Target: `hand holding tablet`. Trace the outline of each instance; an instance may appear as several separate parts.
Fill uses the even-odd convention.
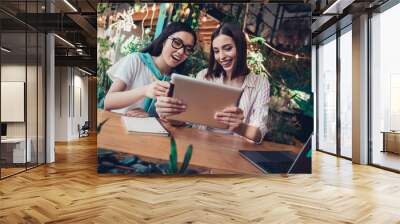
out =
[[[181,100],[174,98],[163,96],[157,98],[157,102],[155,104],[156,108],[156,112],[159,114],[160,118],[164,119],[173,115],[179,114],[185,111],[186,110],[186,106]]]
[[[238,128],[239,128],[244,118],[243,111],[243,110],[238,107],[228,107],[223,110],[218,112],[217,111],[214,118],[219,122],[223,123],[227,125],[229,130],[233,131]]]
[[[172,97],[159,97],[156,104],[156,111],[162,117],[174,120],[196,123],[218,128],[235,128],[235,125],[230,125],[232,121],[236,121],[243,117],[241,110],[236,107],[240,98],[242,92],[241,88],[217,84],[180,75],[176,74],[172,75],[173,90]],[[225,110],[230,107],[232,109]]]

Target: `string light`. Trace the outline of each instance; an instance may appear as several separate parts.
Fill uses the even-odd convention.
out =
[[[189,15],[190,13],[190,8],[187,8],[185,11],[185,15]]]
[[[142,26],[141,28],[142,34],[141,38],[144,39],[145,30],[144,27],[144,22],[148,16],[149,12],[147,3],[145,3],[145,5],[146,6],[142,7],[146,9],[146,13],[142,20]]]
[[[295,60],[301,59],[305,59],[309,60],[311,58],[303,56],[299,56],[298,54],[293,54],[281,51],[275,48],[266,42],[263,43],[263,44],[274,52],[274,53],[283,55],[289,57],[293,57],[297,59]],[[251,42],[248,33],[245,33],[246,40],[249,42]],[[256,36],[251,36],[254,37]]]
[[[152,14],[150,24],[150,29],[151,29],[153,25],[153,21],[155,16],[156,8],[156,4],[154,3],[152,7]]]
[[[207,16],[205,14],[202,19],[202,22],[207,22]]]

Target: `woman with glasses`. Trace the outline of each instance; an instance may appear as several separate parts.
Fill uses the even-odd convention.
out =
[[[196,43],[196,34],[191,28],[182,23],[175,22],[168,25],[158,37],[147,47],[138,53],[133,53],[124,57],[111,67],[107,72],[113,82],[105,98],[104,105],[104,109],[125,114],[127,116],[134,116],[138,117],[155,116],[156,114],[154,105],[157,97],[163,96],[167,96],[169,85],[170,75],[174,69],[179,68],[192,52]]]
[[[240,99],[239,106],[228,107],[223,110],[216,113],[214,119],[222,123],[227,124],[229,128],[223,132],[233,134],[237,134],[247,138],[256,143],[261,143],[267,131],[267,125],[269,94],[269,83],[267,79],[251,73],[247,65],[247,45],[245,36],[238,25],[231,23],[225,23],[215,30],[211,37],[211,47],[208,68],[201,71],[197,74],[197,79],[243,88],[244,89]],[[160,96],[156,104],[156,110],[160,117],[166,119],[170,116],[185,111],[185,107],[179,100],[164,96]],[[215,131],[224,131],[200,125],[194,125],[199,128]]]

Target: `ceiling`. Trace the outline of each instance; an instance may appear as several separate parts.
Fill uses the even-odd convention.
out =
[[[94,75],[96,70],[96,28],[97,18],[96,9],[97,1],[87,0],[47,0],[47,5],[45,0],[0,0],[0,24],[2,32],[2,46],[5,46],[12,51],[7,54],[8,57],[23,60],[27,54],[29,58],[36,55],[37,48],[36,39],[33,40],[37,33],[49,32],[53,32],[63,39],[55,37],[55,43],[56,65],[61,65],[78,66],[89,71]],[[21,33],[27,32],[26,38]],[[61,39],[67,40],[70,44],[67,43]],[[43,46],[39,44],[39,50]],[[28,42],[27,46],[25,41]]]
[[[95,73],[96,65],[97,28],[98,24],[96,8],[98,2],[120,2],[122,1],[84,0],[0,0],[0,25],[2,32],[2,45],[12,50],[11,56],[20,57],[26,55],[34,54],[37,49],[34,35],[28,34],[26,40],[24,34],[22,39],[20,33],[31,32],[53,32],[75,46],[72,46],[59,38],[55,38],[56,64],[81,66]],[[294,19],[309,15],[309,6],[312,11],[312,33],[314,38],[348,14],[355,15],[366,10],[376,8],[388,0],[336,0],[351,2],[340,9],[343,13],[335,15],[323,15],[325,10],[334,4],[335,0],[301,0],[292,2],[309,3],[302,6],[298,4],[281,4],[249,3],[249,12],[253,15],[254,21],[248,21],[247,31],[263,35],[271,44],[279,45],[275,40],[279,34],[279,29],[285,26],[282,21],[290,18]],[[207,15],[206,20],[200,20],[199,27],[199,42],[207,50],[210,43],[211,33],[218,25],[224,13],[242,10],[245,4],[227,4],[223,3],[209,4],[200,3],[204,8],[212,4],[216,7],[206,9]],[[143,13],[134,13],[133,20],[138,23],[145,17]],[[150,27],[150,15],[144,21],[144,27]],[[154,18],[158,18],[159,9],[157,5]],[[155,29],[156,22],[152,22],[151,29]],[[24,50],[27,41],[28,47]],[[125,1],[131,4],[133,1]],[[205,16],[203,11],[201,16]]]

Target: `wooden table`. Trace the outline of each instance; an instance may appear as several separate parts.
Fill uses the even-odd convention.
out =
[[[208,173],[217,174],[236,173],[261,174],[263,173],[240,155],[238,150],[263,150],[267,151],[280,150],[292,151],[296,153],[300,150],[300,147],[280,144],[265,141],[259,145],[254,144],[239,136],[228,135],[201,130],[195,128],[175,127],[165,124],[164,125],[174,137],[177,143],[178,163],[182,163],[186,148],[189,144],[193,144],[193,151],[190,166],[206,169]],[[136,155],[142,158],[167,161],[169,160],[170,146],[170,137],[149,135],[132,133],[127,132],[118,114],[102,110],[98,110],[98,124],[108,118],[110,119],[103,125],[102,129],[97,138],[97,147],[130,154]]]

